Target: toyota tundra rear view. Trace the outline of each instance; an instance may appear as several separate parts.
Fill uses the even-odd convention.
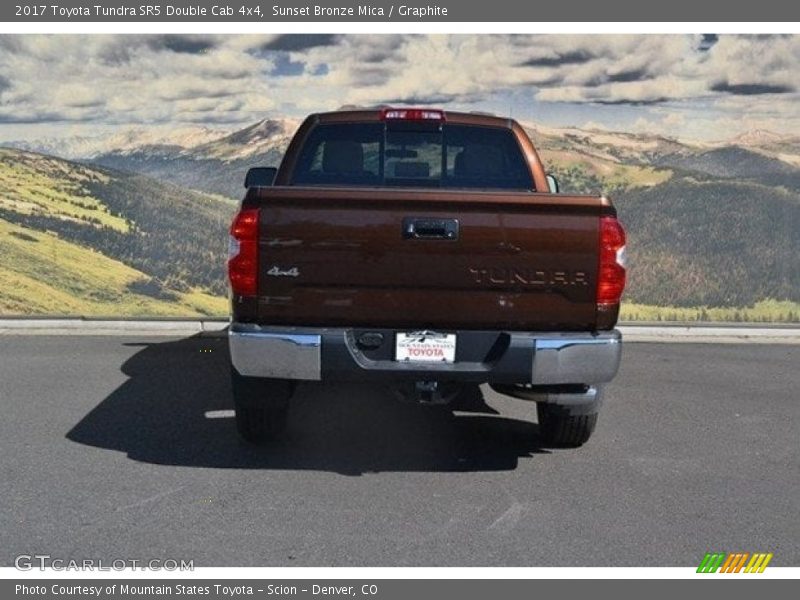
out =
[[[386,108],[379,110],[345,111],[311,115],[299,128],[278,169],[258,168],[248,172],[246,195],[232,225],[228,266],[232,303],[232,321],[229,334],[237,428],[243,438],[256,443],[282,431],[297,381],[376,381],[390,383],[402,396],[426,403],[447,403],[472,385],[487,384],[500,393],[536,403],[541,440],[555,446],[579,446],[588,440],[595,426],[605,384],[617,374],[621,355],[621,336],[615,328],[625,281],[625,234],[607,197],[559,194],[522,127],[511,119],[428,109]]]

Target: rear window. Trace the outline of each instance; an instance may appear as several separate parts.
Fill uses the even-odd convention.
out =
[[[532,190],[533,182],[522,152],[512,131],[503,128],[411,122],[326,124],[316,126],[308,137],[300,154],[292,180],[293,185],[402,186]]]

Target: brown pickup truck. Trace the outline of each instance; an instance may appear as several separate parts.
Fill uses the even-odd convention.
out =
[[[229,335],[237,429],[245,440],[258,442],[276,435],[284,425],[296,381],[387,381],[406,397],[429,403],[446,403],[467,386],[488,383],[495,391],[537,403],[540,438],[549,445],[578,446],[588,440],[596,424],[603,384],[615,377],[621,358],[621,337],[615,326],[625,279],[625,234],[610,201],[604,197],[559,194],[555,180],[546,174],[532,143],[520,125],[511,119],[430,109],[388,108],[313,114],[300,126],[279,168],[251,168],[246,180],[247,194],[232,224],[228,268],[232,297],[232,319]]]

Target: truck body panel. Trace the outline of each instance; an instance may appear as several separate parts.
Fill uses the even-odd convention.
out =
[[[598,221],[608,202],[591,197],[557,197],[547,194],[438,191],[274,187],[254,190],[247,201],[260,207],[258,321],[267,323],[300,325],[540,330],[592,330],[596,320],[595,294],[598,254]],[[458,227],[453,238],[444,237],[438,229],[431,236],[404,237],[404,222],[438,225],[449,223]]]

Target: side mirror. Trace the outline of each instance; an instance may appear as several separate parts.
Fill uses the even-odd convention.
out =
[[[552,175],[548,174],[546,177],[548,185],[549,191],[550,193],[555,194],[559,193],[559,187],[558,180]]]
[[[254,167],[247,170],[244,184],[245,188],[258,187],[270,187],[273,183],[278,169],[274,167]]]

